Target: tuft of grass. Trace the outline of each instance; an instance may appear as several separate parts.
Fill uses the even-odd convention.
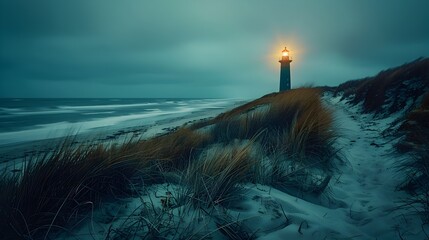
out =
[[[265,131],[267,126],[264,124],[265,114],[260,112],[255,113],[248,113],[244,115],[233,118],[226,120],[222,120],[215,124],[210,133],[212,137],[215,142],[226,143],[239,139],[251,139],[258,135],[262,132]]]
[[[212,121],[213,126],[210,133],[215,142],[227,144],[239,140],[255,139],[257,145],[262,146],[266,155],[271,160],[265,161],[261,156],[254,165],[259,167],[249,179],[252,182],[259,182],[270,183],[283,188],[281,189],[297,188],[303,191],[321,193],[329,182],[332,170],[334,166],[333,160],[337,158],[337,152],[333,146],[337,137],[333,130],[333,120],[331,110],[324,106],[320,98],[321,90],[312,88],[301,88],[285,92],[268,95],[224,114]]]
[[[213,121],[217,123],[212,129],[211,133],[215,142],[228,142],[238,139],[249,139],[263,132],[263,133],[258,141],[267,148],[275,152],[280,151],[287,152],[289,156],[298,157],[301,159],[308,159],[314,156],[324,156],[331,151],[332,142],[336,139],[332,127],[333,123],[332,112],[322,104],[320,97],[320,90],[312,88],[303,88],[270,95],[233,110],[220,116]],[[281,146],[277,143],[282,142]]]
[[[180,129],[172,133],[147,140],[141,141],[136,144],[136,148],[147,158],[157,160],[167,170],[183,170],[188,166],[192,159],[198,152],[198,150],[204,148],[210,141],[210,135],[195,132],[188,128],[180,128]]]
[[[188,189],[189,193],[187,194],[194,206],[201,208],[206,208],[217,205],[227,206],[231,202],[239,198],[241,189],[239,184],[244,183],[250,173],[250,170],[254,161],[251,157],[251,142],[244,145],[237,144],[225,146],[217,145],[210,148],[203,153],[198,160],[192,163],[186,171],[184,177],[184,182]]]
[[[188,203],[182,206],[176,205],[169,207],[161,207],[156,203],[157,199],[151,199],[152,192],[146,192],[144,197],[141,197],[142,203],[139,207],[133,210],[131,215],[122,220],[120,224],[111,225],[105,234],[105,238],[110,240],[119,239],[210,239],[216,239],[222,236],[232,239],[256,239],[256,231],[250,229],[244,224],[244,220],[240,220],[238,216],[235,220],[226,209],[216,207],[209,209],[195,209]],[[171,190],[172,197],[180,195],[182,190],[176,188]]]
[[[0,176],[0,193],[1,191],[0,198],[0,231],[5,239],[17,239],[20,234],[19,232],[23,233],[25,231],[19,229],[15,230],[14,227],[15,224],[11,221],[12,219],[11,217],[15,215],[16,212],[18,216],[19,211],[15,210],[12,203],[17,200],[15,192],[18,187],[19,179],[18,174],[14,173],[11,177],[7,171],[3,171]]]
[[[114,147],[108,148],[102,145],[94,146],[84,146],[72,147],[68,140],[53,152],[49,152],[32,158],[27,161],[21,174],[17,174],[10,176],[4,175],[0,182],[0,191],[2,192],[0,212],[0,231],[6,239],[30,239],[42,237],[47,237],[49,233],[71,225],[86,217],[87,213],[99,204],[103,198],[107,198],[133,194],[129,186],[132,179],[146,163],[126,151],[126,147]]]
[[[315,157],[325,156],[325,154],[332,151],[332,142],[336,139],[332,128],[333,122],[331,110],[327,109],[322,103],[320,99],[320,92],[313,89],[302,89],[283,95],[281,101],[271,107],[267,115],[266,121],[277,130],[281,134],[275,134],[278,138],[274,138],[275,141],[273,145],[277,145],[277,151],[284,152],[291,158],[296,158],[302,161],[306,160],[310,160]],[[278,146],[279,139],[282,144]],[[328,161],[333,157],[324,159]]]
[[[186,222],[185,217],[185,211],[176,206],[159,205],[158,201],[159,201],[153,193],[145,189],[144,196],[140,196],[141,204],[137,208],[132,211],[132,214],[120,220],[120,224],[111,224],[104,239],[108,240],[133,239],[190,239],[189,236],[193,235],[198,238],[201,233],[195,232],[196,225],[194,221]],[[170,189],[169,192],[175,200],[178,193],[177,189]]]
[[[421,215],[425,224],[429,224],[429,187],[427,183],[429,182],[429,152],[426,150],[422,150],[413,153],[411,158],[406,160],[402,162],[399,168],[399,171],[405,173],[407,177],[400,187],[403,190],[407,191],[411,196],[404,201],[404,207],[408,207],[418,214]]]
[[[216,230],[225,236],[229,239],[234,240],[252,240],[257,239],[256,232],[257,234],[257,230],[253,230],[253,231],[246,226],[242,221],[232,219],[228,214],[224,214],[217,216],[213,215],[211,216],[214,220],[216,224],[217,228]]]

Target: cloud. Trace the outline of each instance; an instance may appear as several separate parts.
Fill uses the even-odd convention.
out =
[[[153,92],[159,87],[159,97],[171,93],[165,88],[181,90],[180,96],[194,96],[202,89],[218,89],[209,92],[221,95],[226,92],[247,96],[276,90],[278,83],[278,69],[277,56],[270,53],[275,45],[274,54],[285,45],[291,46],[294,57],[292,76],[295,86],[311,83],[334,85],[350,79],[375,73],[380,70],[422,56],[429,55],[429,34],[427,30],[429,2],[416,0],[408,1],[393,0],[388,2],[330,0],[321,2],[287,1],[274,0],[266,1],[190,1],[91,0],[41,0],[35,1],[13,0],[0,0],[0,72],[2,81],[22,82],[21,86],[32,81],[60,88],[61,84],[70,88],[76,87],[73,93],[77,96],[86,96],[88,92],[79,92],[78,85],[84,83],[107,87],[93,87],[94,95],[115,96],[115,85],[136,89],[148,85]],[[20,90],[15,84],[5,84],[8,92],[18,94]],[[200,91],[199,96],[206,96],[205,91]],[[40,91],[49,96],[48,91]]]

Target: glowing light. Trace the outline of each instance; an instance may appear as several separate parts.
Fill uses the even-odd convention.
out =
[[[285,47],[283,51],[282,50],[282,54],[283,58],[289,58],[289,52],[286,47]]]
[[[279,69],[279,63],[278,61],[284,58],[288,58],[294,61],[293,65],[295,71],[300,68],[300,67],[303,62],[303,56],[305,56],[306,50],[304,47],[303,42],[298,36],[294,36],[290,34],[288,36],[279,34],[275,36],[274,35],[271,41],[267,43],[267,53],[264,57],[265,66],[274,74],[277,76]],[[287,46],[288,54],[287,56],[284,56],[282,51],[284,50],[285,46]]]

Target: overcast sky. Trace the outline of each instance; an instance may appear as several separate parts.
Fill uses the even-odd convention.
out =
[[[0,64],[0,97],[220,97],[253,98],[278,90],[280,66],[278,62],[282,49],[286,46],[290,49],[293,60],[291,64],[292,87],[307,85],[336,85],[342,82],[376,74],[381,70],[408,62],[422,56],[429,57],[429,0],[361,0],[357,1],[339,0],[322,1],[252,0],[152,0],[0,0],[0,37],[1,41]]]

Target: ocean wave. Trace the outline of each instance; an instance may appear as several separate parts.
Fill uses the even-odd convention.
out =
[[[10,113],[14,112],[23,111],[23,109],[19,108],[8,108],[0,107],[0,111],[7,112],[5,113]]]
[[[93,115],[108,114],[112,114],[116,112],[114,111],[105,111],[103,112],[91,112],[81,113],[84,115]]]
[[[68,110],[88,110],[107,109],[123,108],[132,107],[138,107],[149,106],[158,105],[161,103],[141,103],[137,104],[115,104],[105,105],[101,105],[75,106],[60,106],[57,108]]]
[[[107,128],[113,126],[121,127],[124,122],[136,120],[141,120],[143,125],[151,124],[158,119],[157,117],[175,114],[190,112],[192,110],[187,108],[185,109],[180,109],[173,111],[168,111],[154,110],[149,112],[103,118],[71,123],[72,122],[65,121],[54,123],[35,125],[33,129],[0,133],[0,145],[7,144],[55,138],[59,137],[63,137],[77,133],[85,133],[95,129]]]
[[[112,129],[120,129],[124,127],[148,125],[152,124],[159,120],[188,113],[197,112],[206,109],[222,108],[231,105],[233,102],[224,99],[218,100],[208,100],[179,100],[172,103],[156,102],[157,100],[150,102],[131,104],[114,104],[104,105],[70,106],[58,104],[56,108],[35,108],[31,109],[5,108],[0,108],[0,110],[8,111],[5,116],[0,116],[5,121],[10,122],[14,120],[6,118],[22,115],[41,114],[59,114],[56,118],[50,118],[55,115],[47,115],[47,121],[43,122],[42,118],[37,125],[30,125],[31,121],[22,128],[8,128],[6,131],[0,132],[0,145],[7,144],[68,136],[73,133],[71,130],[76,130],[80,133],[91,132],[97,132]],[[78,115],[72,117],[72,121],[69,115],[60,116],[61,113],[77,113]],[[125,108],[121,115],[117,115],[118,108]],[[133,109],[126,107],[138,107],[142,105],[141,109],[137,108]]]
[[[13,112],[9,112],[9,114],[14,115],[41,115],[58,114],[70,113],[74,113],[77,111],[71,110],[58,110],[54,109],[52,110],[47,110],[33,111],[29,111]]]

